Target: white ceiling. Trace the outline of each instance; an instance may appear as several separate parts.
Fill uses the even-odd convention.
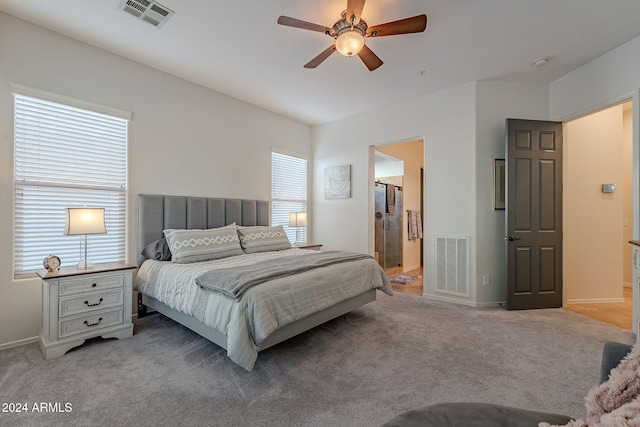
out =
[[[201,85],[309,124],[316,124],[331,121],[388,104],[477,80],[511,80],[535,82],[550,82],[608,51],[640,35],[640,0],[367,0],[362,16],[370,26],[426,13],[428,17],[427,30],[422,33],[368,39],[367,44],[385,63],[378,69],[370,73],[357,57],[347,58],[335,53],[315,69],[304,69],[303,65],[332,44],[333,39],[322,33],[281,26],[275,22],[280,14],[331,27],[346,7],[346,0],[305,1],[301,0],[249,0],[223,1],[201,0],[159,0],[161,4],[176,13],[159,29],[117,9],[121,0],[0,0],[0,10]],[[543,67],[533,67],[533,60],[549,57],[549,63]]]

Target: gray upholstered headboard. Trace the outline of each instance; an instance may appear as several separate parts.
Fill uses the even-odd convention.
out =
[[[147,244],[164,237],[163,229],[204,229],[220,227],[233,223],[245,226],[269,226],[269,201],[259,200],[181,196],[138,194],[138,254],[142,251]],[[146,259],[139,254],[138,259],[139,265]]]

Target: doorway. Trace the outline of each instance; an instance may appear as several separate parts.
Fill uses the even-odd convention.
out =
[[[422,234],[423,224],[424,184],[424,144],[422,138],[372,147],[371,195],[373,200],[370,208],[371,216],[370,237],[375,256],[389,277],[399,275],[401,281],[410,280],[406,283],[396,283],[391,281],[395,291],[423,295],[423,245]],[[419,224],[419,233],[416,232]]]
[[[565,204],[566,208],[564,237],[565,245],[565,262],[564,271],[567,309],[632,330],[632,285],[631,246],[628,242],[633,239],[633,125],[633,110],[631,100],[570,121],[565,124],[567,139],[566,151],[567,173],[565,178],[566,192]],[[616,184],[615,191],[604,189],[603,184]]]

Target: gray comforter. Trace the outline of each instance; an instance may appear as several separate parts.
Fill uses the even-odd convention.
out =
[[[340,263],[367,258],[371,258],[369,255],[337,251],[315,251],[304,257],[296,256],[283,257],[274,262],[269,260],[246,266],[241,269],[236,267],[222,268],[205,272],[196,278],[196,284],[202,288],[222,293],[237,299],[247,290],[256,285],[274,279],[280,278],[307,271]]]

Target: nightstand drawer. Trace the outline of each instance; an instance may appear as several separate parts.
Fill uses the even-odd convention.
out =
[[[59,338],[62,338],[87,332],[91,332],[110,326],[121,324],[123,324],[123,307],[112,309],[73,318],[64,319],[59,322]]]
[[[59,299],[59,317],[63,317],[100,310],[113,307],[122,307],[124,302],[123,298],[124,294],[122,289],[114,289],[109,291],[88,293],[78,296],[67,297]]]
[[[61,280],[59,287],[59,296],[69,295],[92,291],[96,291],[113,288],[122,288],[124,285],[125,275],[120,273],[121,274],[97,275],[92,275],[84,277],[81,276],[75,279],[69,280]]]

